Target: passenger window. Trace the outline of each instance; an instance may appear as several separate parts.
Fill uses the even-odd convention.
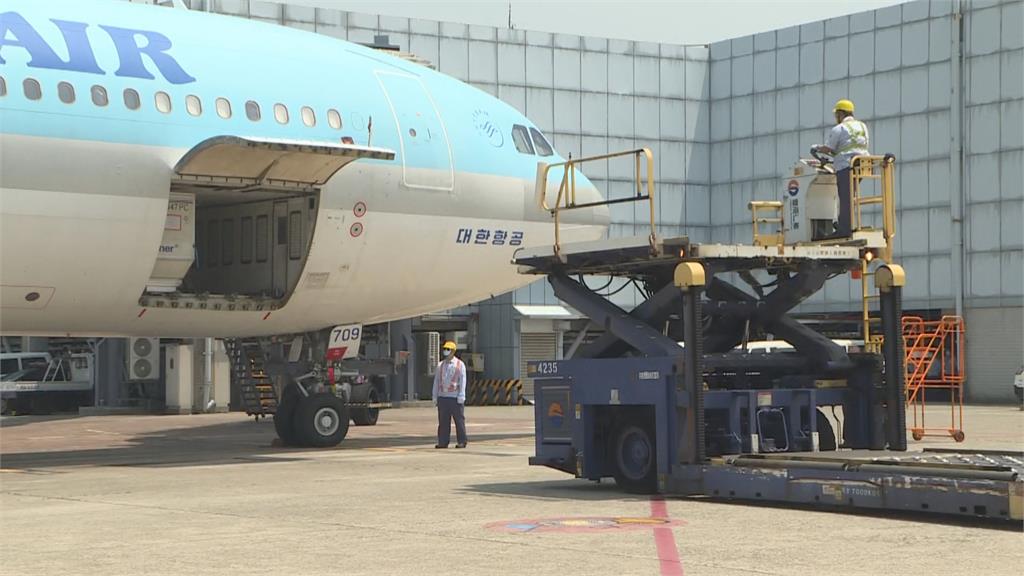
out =
[[[9,374],[20,370],[19,360],[16,358],[6,358],[1,360],[0,361],[0,375]]]
[[[186,108],[189,114],[193,116],[200,116],[202,113],[202,106],[201,101],[198,96],[192,95],[188,95],[186,98]]]
[[[302,229],[301,212],[297,211],[292,211],[289,215],[288,245],[289,259],[294,260],[300,259],[302,255]]]
[[[310,127],[315,126],[316,122],[314,111],[310,107],[306,106],[301,108],[301,114],[302,120],[305,126]]]
[[[247,264],[252,262],[253,256],[253,221],[252,217],[243,217],[241,220],[241,244],[240,263]]]
[[[105,88],[95,84],[91,89],[91,94],[92,102],[97,106],[104,107],[108,105],[109,101],[107,92]]]
[[[67,82],[60,82],[58,85],[58,94],[59,98],[63,103],[70,104],[75,101],[75,91],[73,86]]]
[[[534,153],[534,149],[530,139],[530,135],[526,127],[521,125],[514,125],[512,133],[514,143],[517,150],[521,153],[533,155]]]
[[[124,103],[127,109],[132,110],[138,110],[141,106],[141,100],[139,94],[135,89],[124,89],[123,96]]]
[[[328,121],[330,127],[337,130],[342,128],[342,119],[340,114],[337,110],[333,109],[329,109],[327,113]]]
[[[265,215],[257,216],[256,225],[255,244],[256,260],[259,264],[268,261],[269,243],[269,218]]]
[[[274,105],[274,116],[277,122],[281,124],[287,124],[289,120],[289,116],[287,108],[285,105],[279,103]]]
[[[538,129],[532,127],[530,130],[537,154],[542,157],[551,156],[555,153],[554,152],[551,146]]]
[[[155,94],[155,101],[157,109],[162,113],[166,114],[171,112],[172,106],[170,97],[167,93],[160,91]]]
[[[221,224],[221,231],[222,235],[221,246],[222,250],[221,259],[221,263],[226,266],[233,264],[234,246],[234,234],[233,219],[224,219]]]
[[[7,88],[5,79],[1,76],[0,77],[0,97],[2,97],[6,96],[7,92]]]
[[[207,268],[212,268],[217,266],[218,260],[218,256],[220,253],[220,238],[218,224],[218,220],[214,219],[207,222]]]
[[[246,111],[246,115],[248,119],[255,122],[261,120],[261,113],[259,105],[254,101],[247,101],[245,107]]]
[[[42,95],[40,85],[37,80],[30,78],[23,81],[23,85],[24,95],[30,100],[40,100]]]
[[[232,111],[230,102],[224,98],[216,98],[216,107],[217,113],[221,118],[228,119],[232,116]],[[251,228],[251,221],[250,226]]]

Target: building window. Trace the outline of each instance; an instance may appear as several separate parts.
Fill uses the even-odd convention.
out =
[[[40,100],[42,95],[40,85],[38,81],[29,77],[23,81],[24,96],[30,100]]]
[[[256,222],[255,245],[256,261],[262,263],[268,261],[269,243],[269,219],[267,215],[262,215],[257,217]]]
[[[240,263],[245,264],[251,263],[253,258],[253,221],[252,217],[243,217],[241,220],[241,244]]]
[[[532,127],[530,130],[537,154],[542,157],[551,156],[555,153],[554,152],[551,146],[538,129]]]
[[[138,110],[141,106],[141,100],[139,94],[135,89],[124,89],[123,96],[124,103],[127,109],[132,110]]]
[[[285,105],[279,103],[274,105],[274,116],[277,122],[281,124],[287,124],[289,121],[289,116],[287,108]]]
[[[63,103],[70,104],[75,101],[75,91],[73,86],[67,82],[60,82],[58,85],[58,94],[59,98]]]
[[[517,150],[521,153],[533,155],[534,153],[534,149],[530,139],[530,135],[526,127],[521,125],[514,125],[512,133],[514,143]]]
[[[249,120],[255,122],[261,120],[261,113],[259,105],[254,101],[247,101],[245,105],[246,115]]]
[[[166,114],[171,112],[172,106],[170,97],[167,93],[160,91],[155,94],[155,98],[156,108],[162,113]]]
[[[292,211],[289,215],[288,244],[289,259],[296,260],[302,258],[302,215],[300,211]]]
[[[230,102],[224,98],[216,98],[216,108],[218,116],[225,119],[229,119],[232,115],[232,111]],[[251,221],[250,224],[251,227]]]
[[[188,95],[186,98],[186,108],[189,114],[193,116],[200,116],[202,113],[202,106],[201,101],[198,96],[192,95]]]
[[[6,82],[4,78],[5,77],[0,76],[0,97],[4,97],[7,93],[7,89]]]
[[[217,266],[218,260],[220,253],[220,238],[218,224],[218,220],[214,219],[207,222],[207,268],[212,268]]]
[[[305,106],[301,108],[301,114],[302,120],[305,126],[310,127],[315,126],[316,122],[314,111],[309,106]]]
[[[334,129],[338,130],[342,128],[342,118],[340,114],[337,110],[333,109],[329,109],[327,113],[328,122],[330,127]]]
[[[226,266],[233,264],[234,246],[234,232],[233,219],[224,219],[221,224],[221,234],[222,232],[221,247],[222,251],[221,258],[221,263]]]

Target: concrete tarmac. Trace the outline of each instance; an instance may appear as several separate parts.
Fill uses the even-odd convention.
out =
[[[1024,536],[1019,530],[918,516],[824,512],[669,498],[664,503],[620,493],[610,480],[597,485],[525,463],[533,448],[532,408],[469,407],[466,411],[471,444],[467,450],[434,450],[435,414],[431,408],[407,408],[382,412],[378,427],[352,427],[345,442],[335,449],[311,450],[273,447],[274,423],[232,414],[173,416],[17,417],[0,419],[0,575],[350,575],[379,574],[467,576],[489,574],[739,575],[762,574],[1021,574],[1024,569]],[[948,439],[928,438],[910,445],[1021,449],[1024,444],[1024,413],[1013,407],[970,407],[966,417],[967,442],[958,446]]]

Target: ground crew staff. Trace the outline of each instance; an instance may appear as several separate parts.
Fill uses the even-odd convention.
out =
[[[466,366],[460,359],[455,356],[456,344],[451,341],[446,341],[442,348],[444,358],[439,364],[436,370],[433,386],[433,401],[438,410],[438,441],[434,448],[447,448],[450,441],[451,420],[455,419],[457,442],[456,448],[465,448],[467,443],[467,436],[465,426],[464,407],[466,391]]]
[[[851,100],[843,99],[837,102],[834,108],[834,113],[837,124],[829,133],[824,146],[816,146],[815,150],[832,156],[836,174],[839,202],[839,219],[835,237],[848,237],[852,235],[851,211],[851,185],[850,170],[852,157],[869,154],[869,139],[867,125],[853,117],[854,105]]]

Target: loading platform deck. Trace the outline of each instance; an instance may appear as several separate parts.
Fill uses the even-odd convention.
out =
[[[580,347],[574,358],[528,363],[529,376],[535,379],[536,455],[529,461],[593,480],[612,477],[628,491],[840,508],[895,510],[1020,521],[1024,507],[1024,453],[981,451],[907,451],[900,299],[903,276],[899,266],[882,263],[874,272],[881,334],[857,347],[843,347],[790,316],[790,311],[837,275],[863,270],[864,246],[821,243],[781,247],[691,243],[686,237],[661,239],[650,236],[520,250],[514,261],[521,273],[546,276],[558,297],[604,330],[604,335]],[[582,275],[608,276],[643,287],[646,300],[629,313],[588,287]],[[770,334],[794,345],[790,351],[765,353],[744,351],[742,346],[756,334]]]

